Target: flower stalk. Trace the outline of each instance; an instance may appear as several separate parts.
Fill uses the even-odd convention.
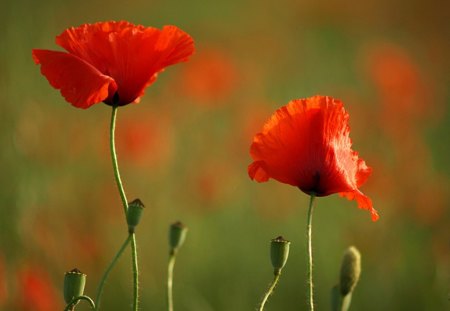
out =
[[[131,235],[129,235],[109,265],[102,277],[100,283],[98,287],[96,296],[95,305],[96,305],[95,310],[100,310],[101,296],[102,295],[105,283],[110,273],[120,257],[130,242],[131,238]]]
[[[112,112],[110,124],[110,150],[113,168],[114,175],[118,189],[121,199],[125,215],[127,217],[128,203],[121,178],[119,169],[115,143],[115,130],[118,106],[112,106]]]
[[[115,128],[117,113],[118,106],[113,104],[112,110],[110,126],[110,145],[113,168],[115,178],[118,189],[121,199],[125,215],[127,219],[128,203],[120,175],[115,144]],[[129,239],[131,239],[132,268],[133,270],[133,310],[136,311],[138,310],[139,289],[139,280],[138,257],[137,252],[136,237],[134,233],[129,233]]]
[[[167,291],[167,301],[168,311],[173,311],[173,272],[176,259],[176,252],[171,251],[169,256],[168,267]]]
[[[262,300],[258,309],[258,311],[263,311],[266,303],[268,299],[273,292],[275,288],[278,283],[281,273],[281,271],[277,272],[279,273],[274,273],[274,277],[272,282],[270,283],[269,287],[266,292]]]
[[[313,265],[312,242],[312,220],[313,210],[314,204],[315,194],[310,194],[310,200],[307,219],[306,235],[307,241],[307,255],[308,269],[307,273],[308,295],[307,294],[308,301],[308,310],[313,311],[314,309],[314,305],[313,282]]]
[[[138,259],[137,250],[136,237],[135,233],[131,233],[133,234],[130,234],[131,240],[132,259],[133,281],[134,286],[133,287],[133,311],[138,311],[139,293],[139,276]]]

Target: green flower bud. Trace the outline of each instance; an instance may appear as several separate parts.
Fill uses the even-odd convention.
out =
[[[341,269],[340,274],[340,291],[342,296],[346,296],[353,291],[359,279],[361,271],[361,256],[359,251],[355,247],[351,246],[345,252],[342,261]]]
[[[128,204],[127,217],[127,221],[129,229],[129,233],[133,233],[135,232],[135,228],[139,223],[143,211],[144,205],[140,199],[136,199],[129,203]]]
[[[185,225],[178,221],[170,225],[169,234],[169,243],[171,250],[171,252],[175,252],[181,247],[185,240],[187,233],[188,229]]]
[[[271,246],[270,250],[272,266],[273,266],[275,274],[279,274],[286,263],[288,258],[290,242],[286,240],[281,236],[279,236],[271,241]]]
[[[83,295],[86,281],[86,275],[76,268],[72,270],[65,273],[64,284],[64,299],[67,304],[71,302],[75,298]]]

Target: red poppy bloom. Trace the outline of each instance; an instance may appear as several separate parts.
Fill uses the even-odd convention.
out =
[[[271,178],[297,187],[305,193],[320,196],[326,196],[337,192],[350,200],[356,200],[359,208],[370,210],[374,221],[378,219],[378,215],[372,204],[371,199],[365,195],[358,189],[367,179],[372,171],[351,147],[350,130],[348,124],[349,115],[344,108],[342,102],[326,96],[315,96],[307,99],[294,100],[276,111],[264,126],[263,131],[254,137],[250,152],[254,162],[249,165],[248,170],[250,178],[259,182],[264,182]]]
[[[229,96],[237,86],[237,79],[238,75],[235,63],[231,57],[220,50],[210,48],[204,50],[198,54],[196,58],[185,67],[182,75],[183,81],[183,90],[186,94],[194,99],[196,103],[202,104],[206,106],[211,106],[219,104]]]
[[[37,311],[46,311],[59,310],[62,308],[57,290],[54,287],[48,274],[37,266],[29,267],[23,269],[18,272],[18,294],[20,298],[17,302],[18,303],[17,310],[21,310],[26,311],[30,310]]]
[[[194,50],[193,40],[189,35],[174,26],[164,26],[162,30],[151,27],[137,26],[125,21],[119,22],[101,22],[93,24],[85,24],[75,28],[69,28],[56,37],[56,43],[68,52],[33,49],[32,54],[35,63],[41,65],[41,72],[53,87],[60,90],[65,99],[73,105],[80,108],[88,108],[94,104],[101,102],[111,105],[125,105],[133,102],[137,103],[144,92],[145,88],[155,81],[159,72],[163,71],[165,67],[188,60],[189,56],[193,54]]]

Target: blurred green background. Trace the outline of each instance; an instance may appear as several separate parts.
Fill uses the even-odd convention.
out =
[[[251,161],[248,151],[253,136],[275,109],[292,99],[321,94],[342,99],[350,116],[354,147],[375,171],[362,190],[372,198],[381,220],[373,224],[368,213],[357,209],[355,204],[336,195],[318,199],[313,224],[316,310],[330,310],[330,290],[337,281],[341,256],[346,247],[353,244],[362,252],[362,277],[353,296],[352,310],[449,310],[450,272],[449,154],[450,138],[449,87],[450,1],[334,1],[254,1],[101,1],[3,0],[0,15],[0,103],[1,180],[0,195],[0,310],[63,310],[62,288],[63,273],[75,267],[88,274],[87,294],[94,296],[100,276],[127,234],[120,199],[115,187],[108,151],[108,125],[111,107],[99,103],[86,111],[72,107],[47,82],[31,59],[31,48],[58,49],[53,39],[66,28],[89,22],[121,19],[148,26],[176,25],[193,36],[198,50],[190,62],[168,68],[147,91],[140,104],[119,108],[117,130],[119,163],[129,200],[138,197],[148,206],[137,232],[140,257],[142,310],[164,310],[168,224],[180,219],[191,228],[186,242],[177,259],[174,290],[176,311],[254,310],[272,276],[269,254],[269,240],[280,234],[292,242],[291,253],[275,295],[268,301],[267,310],[306,310],[305,228],[308,197],[293,187],[272,181],[260,185],[247,178],[247,166]],[[103,310],[130,310],[132,296],[131,261],[128,250],[108,280],[103,299]],[[89,310],[83,303],[76,310]]]

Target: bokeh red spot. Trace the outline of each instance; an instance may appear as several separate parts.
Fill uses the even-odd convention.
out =
[[[237,67],[232,57],[221,50],[211,48],[198,51],[198,54],[184,68],[182,76],[182,89],[185,94],[197,103],[201,105],[214,106],[226,100],[233,92],[237,86],[238,82],[238,72]]]
[[[23,268],[18,272],[18,310],[23,311],[53,311],[62,309],[62,297],[59,292],[53,286],[52,281],[47,273],[36,265]]]

